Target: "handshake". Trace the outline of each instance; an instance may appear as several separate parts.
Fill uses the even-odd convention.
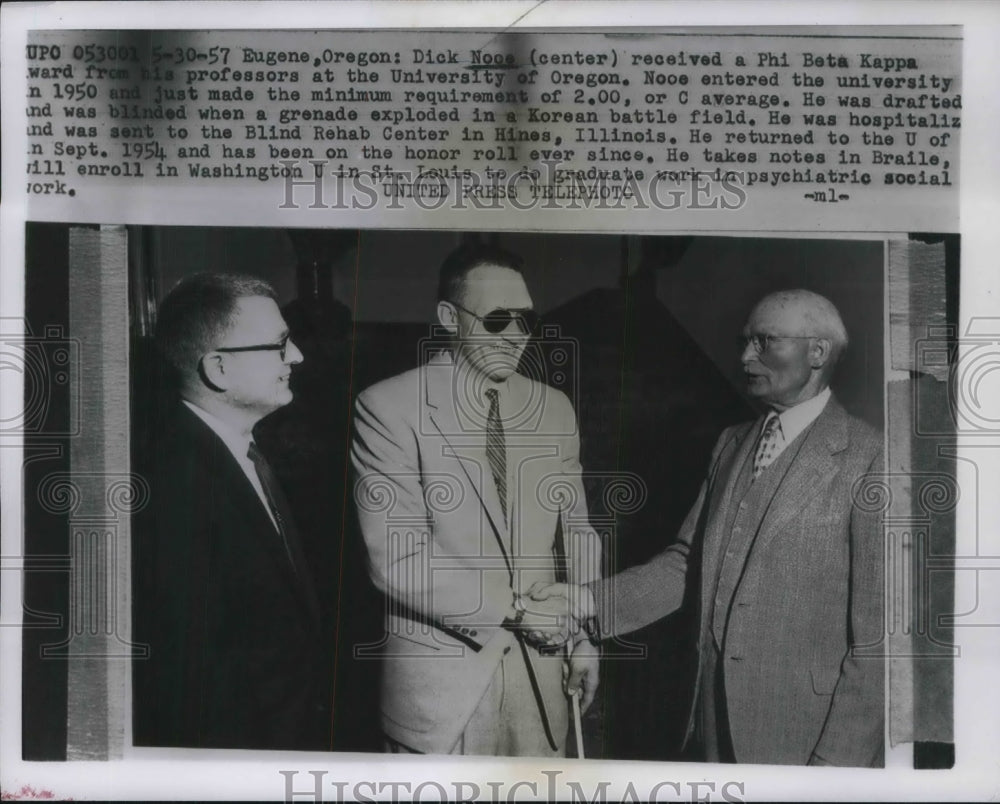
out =
[[[514,606],[517,611],[516,627],[531,642],[540,647],[558,647],[571,640],[576,642],[590,634],[591,623],[596,614],[596,608],[592,594],[588,588],[572,584],[535,582],[527,592],[517,597]]]

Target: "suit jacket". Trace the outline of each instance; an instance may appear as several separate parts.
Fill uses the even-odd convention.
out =
[[[134,630],[137,641],[150,645],[149,659],[135,661],[134,742],[138,745],[290,749],[322,748],[324,727],[328,732],[318,675],[320,636],[315,592],[298,545],[292,540],[295,569],[263,504],[223,441],[191,411],[180,404],[143,462],[151,496],[148,504],[133,520],[134,584]]]
[[[392,738],[420,751],[446,754],[456,743],[505,652],[510,651],[516,637],[500,626],[518,591],[524,591],[536,580],[551,582],[557,577],[556,538],[562,531],[569,578],[581,583],[600,576],[600,539],[589,526],[579,460],[579,440],[573,407],[563,393],[515,373],[508,380],[510,410],[518,412],[514,422],[505,423],[510,528],[506,526],[486,453],[484,421],[470,421],[450,357],[442,356],[419,368],[378,383],[357,399],[351,455],[361,529],[368,551],[371,578],[388,599],[383,655],[382,729]],[[557,680],[539,692],[545,712],[565,711],[566,704]],[[542,658],[533,648],[526,653],[536,672],[559,675],[553,657]],[[553,735],[560,745],[566,734]]]
[[[602,627],[614,633],[631,632],[679,608],[684,597],[686,577],[697,578],[696,607],[699,625],[698,654],[699,668],[709,650],[719,651],[732,742],[737,762],[805,764],[815,755],[836,765],[867,766],[881,762],[884,723],[883,662],[878,656],[883,633],[883,540],[879,516],[854,505],[855,482],[865,474],[882,472],[881,436],[866,424],[848,415],[833,397],[815,420],[754,483],[764,499],[741,495],[741,474],[749,470],[762,419],[726,429],[716,444],[706,481],[674,544],[646,564],[593,585]],[[687,732],[692,734],[697,694]]]

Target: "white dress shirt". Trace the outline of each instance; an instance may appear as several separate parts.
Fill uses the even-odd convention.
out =
[[[780,423],[782,438],[777,439],[773,452],[772,462],[778,458],[785,447],[789,444],[818,418],[824,409],[831,395],[830,389],[826,388],[814,397],[777,414]],[[765,426],[770,415],[764,419]]]

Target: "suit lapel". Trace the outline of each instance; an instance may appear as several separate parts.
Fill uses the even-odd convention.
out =
[[[825,488],[829,486],[840,467],[831,456],[846,449],[848,440],[847,431],[847,414],[835,399],[831,397],[823,411],[802,436],[804,440],[784,474],[761,521],[755,546],[756,550],[763,550],[786,523],[800,514],[806,501],[812,499]]]
[[[303,551],[297,524],[293,521],[286,524],[285,535],[288,545],[288,552],[291,556],[291,564],[289,564],[289,556],[285,554],[283,545],[280,546],[283,559],[281,566],[287,570],[293,569],[293,572],[286,572],[286,576],[292,581],[295,589],[313,617],[318,622],[320,614],[318,598],[315,590],[309,565]],[[281,535],[272,528],[275,537],[280,543]],[[283,505],[291,511],[291,507],[286,498]],[[267,539],[268,543],[273,543],[274,539]],[[283,491],[279,488],[278,492],[284,496]]]
[[[447,445],[444,457],[453,457],[461,467],[487,515],[501,552],[510,571],[512,566],[506,543],[506,527],[498,495],[494,484],[487,481],[490,477],[484,437],[466,424],[463,428],[455,404],[455,375],[452,361],[442,358],[437,358],[424,367],[425,397],[428,407],[428,417]]]
[[[787,448],[795,453],[779,457],[791,459],[763,511],[754,538],[745,541],[742,555],[732,557],[742,568],[753,552],[760,553],[771,541],[784,525],[802,511],[804,501],[815,497],[817,492],[828,486],[839,468],[832,455],[847,447],[847,414],[832,396],[820,416],[801,436],[801,445],[791,444]],[[735,491],[744,465],[752,459],[752,453],[765,417],[760,417],[738,436],[727,463],[724,455],[718,475],[725,480],[715,503],[706,529],[705,552],[703,559],[703,584],[705,611],[710,611],[709,598],[714,598],[719,571],[720,554],[730,535],[726,532],[727,514],[731,505],[740,505]],[[754,484],[760,484],[769,481],[766,471]],[[777,469],[778,463],[770,468]]]
[[[750,458],[764,418],[760,418],[739,432],[720,458],[716,477],[722,484],[709,499],[710,510],[705,532],[704,551],[702,559],[703,586],[705,597],[714,596],[717,577],[717,568],[721,550],[728,536],[726,532],[727,513],[731,505],[740,503],[736,498],[736,489],[743,466]]]
[[[205,465],[215,469],[206,480],[220,491],[213,498],[213,505],[223,506],[229,520],[228,527],[231,532],[240,533],[242,541],[255,543],[266,556],[268,571],[276,572],[285,580],[312,617],[318,617],[318,603],[303,554],[293,535],[290,539],[290,548],[297,568],[292,567],[279,535],[263,503],[229,449],[210,427],[183,405],[179,423],[190,432],[198,453],[206,458]]]

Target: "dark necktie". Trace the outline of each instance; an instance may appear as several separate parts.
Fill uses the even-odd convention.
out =
[[[296,569],[289,542],[294,523],[289,506],[275,474],[272,468],[254,442],[250,442],[247,455],[254,465],[270,509],[276,523],[287,555],[293,569]]]
[[[505,526],[507,525],[507,485],[505,436],[499,413],[498,389],[492,388],[485,391],[490,403],[487,422],[486,439],[487,455],[497,490]]]

